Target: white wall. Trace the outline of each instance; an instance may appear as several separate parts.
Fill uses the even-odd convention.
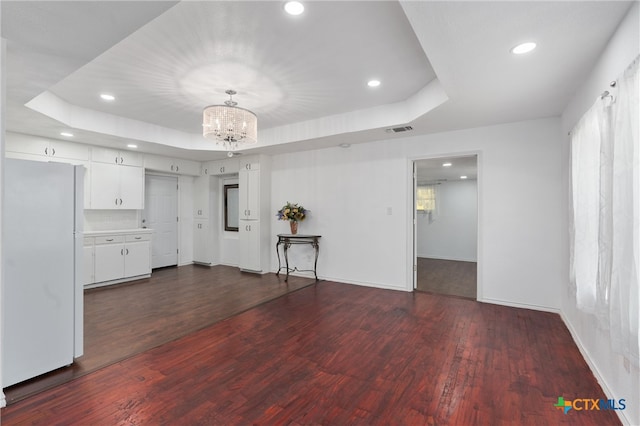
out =
[[[322,235],[318,271],[322,278],[344,282],[408,291],[412,290],[412,235],[410,223],[412,204],[411,160],[437,156],[452,156],[478,154],[479,172],[479,300],[489,302],[547,310],[559,309],[557,291],[565,282],[562,247],[566,247],[566,228],[562,228],[567,207],[563,202],[560,119],[550,118],[481,128],[353,145],[349,149],[336,148],[277,155],[272,159],[272,210],[274,214],[286,201],[297,202],[312,211],[310,217],[300,225],[299,233],[317,233]],[[272,224],[273,234],[286,231],[287,224],[276,220],[274,215]],[[272,257],[272,270],[277,269],[277,258]]]
[[[628,424],[640,425],[640,369],[634,367],[620,355],[613,353],[610,347],[611,336],[607,330],[599,329],[594,317],[577,309],[575,297],[569,286],[569,251],[567,238],[567,245],[563,247],[562,263],[567,265],[563,272],[563,291],[557,292],[562,298],[562,315],[575,340],[609,398],[616,399],[624,398],[628,402],[626,410],[618,412]],[[617,78],[640,52],[640,5],[636,2],[621,24],[591,72],[586,82],[565,109],[562,116],[563,146],[562,159],[566,167],[562,178],[564,201],[568,206],[569,180],[569,141],[567,133],[590,107],[604,90],[612,90],[609,86],[609,82]],[[564,220],[564,227],[568,228],[568,213]]]
[[[418,257],[475,262],[477,258],[477,180],[462,180],[443,182],[437,185],[437,213],[428,214],[418,212],[417,217],[417,251]]]

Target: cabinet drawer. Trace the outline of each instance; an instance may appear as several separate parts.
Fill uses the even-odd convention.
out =
[[[150,241],[151,239],[151,235],[149,234],[139,234],[135,235],[126,235],[126,242],[131,242]]]
[[[89,246],[93,246],[95,241],[95,238],[93,237],[84,237],[83,240],[83,246],[85,247]]]
[[[96,236],[95,239],[95,243],[96,245],[101,244],[109,244],[122,243],[125,241],[125,237],[122,235],[107,235],[105,236]]]

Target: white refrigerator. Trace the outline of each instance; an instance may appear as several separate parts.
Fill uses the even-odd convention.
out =
[[[4,168],[3,243],[3,293],[2,364],[3,386],[9,386],[70,364],[83,353],[83,288],[82,281],[83,183],[84,167],[67,164],[6,159]]]

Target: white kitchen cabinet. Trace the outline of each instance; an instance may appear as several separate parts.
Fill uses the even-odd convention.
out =
[[[90,148],[86,145],[31,136],[7,132],[6,137],[5,154],[6,158],[12,158],[45,162],[56,162],[67,163],[75,165],[81,165],[85,168],[84,179],[84,208],[90,208],[90,175],[91,171],[90,167],[89,156]]]
[[[95,283],[95,274],[94,269],[95,265],[94,260],[94,237],[84,237],[83,252],[83,285],[89,285]]]
[[[259,220],[260,218],[261,189],[260,185],[261,173],[259,169],[241,169],[239,172],[239,211],[240,219],[251,220]]]
[[[124,251],[124,277],[130,277],[143,275],[151,273],[151,245],[149,240],[142,240],[143,236],[139,236],[127,235],[125,240]],[[135,239],[140,237],[140,241]]]
[[[269,158],[262,156],[248,157],[241,163],[239,173],[239,247],[240,251],[239,262],[239,269],[254,272],[268,272],[270,267],[271,240],[270,229],[270,203],[270,167]]]
[[[228,159],[215,161],[211,161],[203,164],[202,171],[202,175],[225,175],[238,173],[239,169],[239,158],[230,158]]]
[[[89,161],[89,146],[81,144],[44,138],[35,136],[12,133],[7,132],[5,151],[30,155],[35,155],[41,157],[46,157],[48,162],[59,159]],[[76,163],[68,162],[72,164]]]
[[[117,150],[101,147],[92,147],[91,154],[91,161],[95,163],[101,163],[121,165],[129,166],[142,167],[143,165],[143,159],[142,154],[125,150]]]
[[[198,176],[200,175],[200,163],[195,161],[174,158],[149,154],[145,154],[144,159],[144,165],[145,169],[155,171],[185,175]]]
[[[124,277],[124,242],[118,242],[120,243],[106,244],[96,244],[95,249],[95,282],[105,282],[120,279]]]
[[[196,176],[200,176],[201,166],[200,162],[189,160],[183,159],[178,160],[179,173],[183,175]]]
[[[90,262],[86,257],[93,254],[93,281],[85,283],[85,287],[94,287],[117,283],[147,277],[151,274],[151,234],[149,229],[142,232],[105,234],[101,232],[91,238],[95,241],[93,246],[88,245],[85,237],[84,257],[85,269]],[[89,281],[87,276],[84,281]]]
[[[193,206],[194,206],[193,216],[195,220],[209,218],[210,211],[211,187],[211,180],[210,176],[206,175],[205,176],[201,176],[194,179],[194,202]]]
[[[239,166],[240,170],[260,170],[260,165],[261,160],[260,156],[250,156],[245,158],[241,161]],[[265,158],[262,158],[263,162]]]
[[[261,272],[263,268],[262,269],[260,241],[261,237],[260,230],[260,221],[241,221],[239,229],[239,241],[240,255],[239,264],[241,269],[249,271]]]
[[[194,262],[200,264],[211,265],[213,255],[212,246],[212,237],[208,220],[194,220],[194,230],[193,234],[194,242]]]
[[[144,207],[144,169],[140,167],[136,167],[94,162],[91,166],[90,186],[91,198],[90,209],[131,209],[142,210]]]

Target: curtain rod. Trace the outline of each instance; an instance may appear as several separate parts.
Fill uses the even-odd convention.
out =
[[[611,97],[612,104],[614,101],[615,103],[615,97],[607,90],[601,93],[600,98],[601,99],[603,99],[607,97]],[[610,82],[609,85],[611,88],[615,88],[617,84],[617,80],[614,80]],[[571,135],[571,131],[570,132],[569,130],[568,135]]]
[[[612,101],[616,100],[615,99],[613,95],[612,96],[608,90],[605,90],[600,96],[601,99],[603,99],[606,97],[611,97]],[[617,84],[617,82],[618,81],[614,80],[609,83],[611,88],[615,88]]]

